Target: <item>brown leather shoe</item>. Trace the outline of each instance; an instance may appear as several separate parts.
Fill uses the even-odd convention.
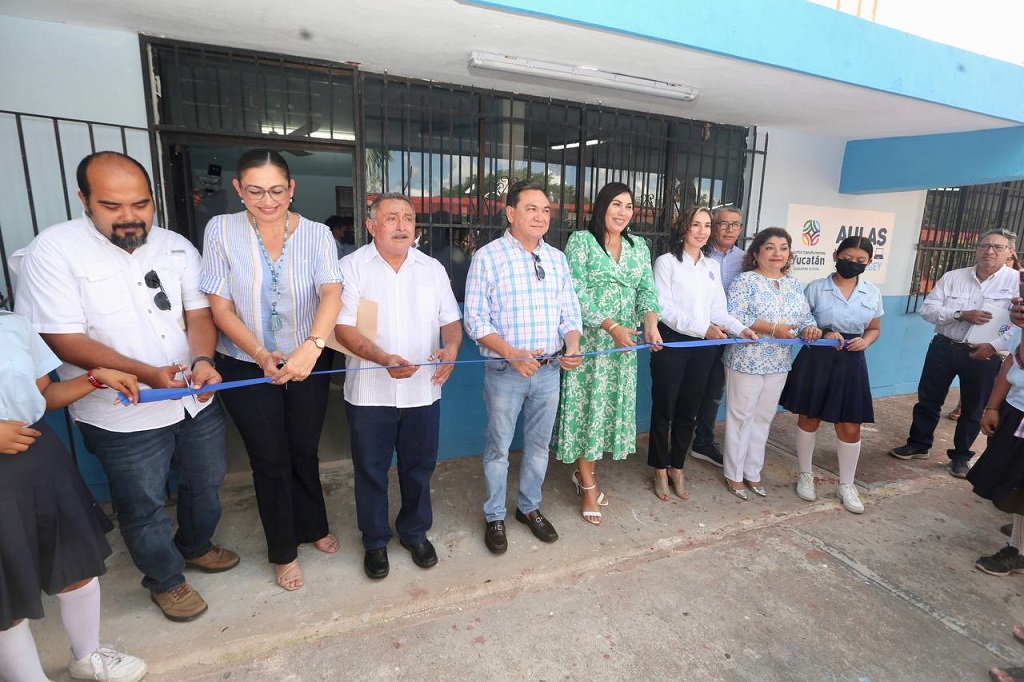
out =
[[[174,622],[188,622],[200,616],[208,610],[208,606],[199,594],[187,582],[179,585],[166,592],[160,593],[151,593],[151,599],[162,611],[166,618]]]
[[[207,573],[217,573],[226,571],[235,567],[240,561],[239,555],[229,550],[213,545],[209,551],[202,556],[191,559],[186,559],[185,563],[187,567],[196,568]]]

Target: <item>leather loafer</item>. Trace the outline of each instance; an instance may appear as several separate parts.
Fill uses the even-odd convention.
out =
[[[516,520],[529,526],[535,537],[543,542],[550,543],[558,540],[558,534],[549,521],[537,510],[525,514],[517,508],[515,515]]]
[[[490,551],[495,554],[501,554],[507,551],[508,547],[504,520],[487,522],[485,534],[485,544]]]
[[[387,547],[366,550],[364,558],[364,571],[369,578],[377,580],[385,578],[389,575],[390,568],[388,558]]]
[[[438,563],[438,558],[434,547],[429,540],[424,540],[423,542],[413,545],[401,541],[400,545],[410,552],[413,561],[419,568],[430,568]]]

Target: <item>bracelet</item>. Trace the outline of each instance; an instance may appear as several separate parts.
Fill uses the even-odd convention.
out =
[[[212,357],[201,355],[194,358],[191,364],[190,369],[194,372],[196,364],[200,362],[206,362],[211,365],[211,367],[215,368],[215,363]]]
[[[261,351],[266,352],[270,352],[263,346],[259,346],[254,352],[252,356],[258,365],[259,363],[259,355]]]
[[[999,411],[999,408],[997,407],[989,407],[987,405],[984,409],[984,411]]]
[[[94,374],[94,370],[89,370],[86,374],[87,379],[90,385],[95,389],[104,389],[108,387],[95,378]]]
[[[622,326],[617,323],[618,322],[614,322],[607,328],[606,332],[610,334],[615,327]]]
[[[769,335],[774,338],[778,322],[777,322],[772,325]]]

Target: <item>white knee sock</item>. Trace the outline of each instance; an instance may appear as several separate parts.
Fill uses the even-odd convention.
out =
[[[93,578],[89,583],[72,591],[58,594],[61,611],[61,616],[65,631],[70,641],[72,652],[76,660],[87,656],[99,648],[100,601],[101,603],[100,586],[97,578]]]
[[[34,641],[27,618],[19,624],[7,630],[0,631],[0,677],[8,682],[49,682],[41,667]]]
[[[807,432],[803,430],[798,426],[796,429],[795,440],[798,463],[800,473],[812,473],[812,461],[816,438],[816,432]]]
[[[838,442],[837,450],[839,469],[839,482],[842,484],[853,484],[854,482],[862,442],[859,440],[854,443]]]
[[[1009,544],[1019,550],[1024,548],[1024,525],[1024,515],[1012,514],[1013,526]]]

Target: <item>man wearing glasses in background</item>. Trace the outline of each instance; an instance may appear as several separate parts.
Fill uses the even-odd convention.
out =
[[[523,180],[510,187],[505,212],[511,227],[500,237],[479,249],[472,260],[467,280],[464,317],[467,332],[479,345],[482,356],[504,360],[485,363],[484,396],[488,417],[483,463],[487,495],[483,508],[485,519],[485,544],[492,553],[500,554],[508,550],[505,527],[507,476],[510,446],[519,414],[523,412],[523,445],[516,516],[541,542],[556,542],[559,534],[539,510],[548,461],[548,451],[560,395],[560,369],[573,370],[581,364],[579,342],[582,329],[581,311],[564,253],[542,241],[550,225],[550,204],[541,184]]]
[[[1019,273],[1005,264],[1016,243],[1016,235],[1005,230],[992,230],[982,235],[977,250],[975,266],[946,272],[927,296],[920,315],[934,325],[936,334],[929,345],[918,386],[918,400],[913,409],[913,420],[906,443],[889,451],[890,455],[903,460],[928,458],[940,412],[954,378],[959,377],[962,412],[956,426],[953,449],[947,451],[951,475],[963,479],[969,470],[969,461],[976,454],[970,449],[979,432],[983,406],[990,393],[1002,359],[996,352],[1006,350],[1000,337],[990,343],[971,344],[964,341],[972,325],[984,325],[992,319],[992,313],[984,307],[1009,309],[1011,300],[1019,295]]]
[[[137,375],[139,383],[154,388],[197,388],[222,381],[211,360],[217,336],[206,297],[198,288],[200,254],[184,237],[153,225],[154,207],[148,172],[135,159],[116,152],[98,152],[83,159],[76,170],[84,216],[46,229],[11,259],[20,274],[16,306],[64,363],[57,371],[63,381],[100,366]],[[219,489],[225,475],[224,424],[222,409],[211,393],[126,407],[115,405],[112,392],[96,391],[69,407],[89,450],[99,459],[108,478],[122,536],[152,598],[170,621],[190,621],[208,610],[204,599],[184,581],[184,567],[219,573],[239,563],[238,555],[211,543],[221,513]],[[178,481],[178,530],[172,537],[172,521],[164,509],[168,472],[175,471]]]
[[[691,454],[694,458],[709,462],[723,468],[723,455],[719,445],[714,442],[714,429],[725,385],[725,373],[721,358],[726,346],[718,346],[716,359],[709,374],[701,405],[698,412]],[[734,277],[741,272],[745,251],[736,243],[742,232],[742,215],[739,209],[733,206],[723,206],[713,212],[711,236],[704,252],[720,264],[722,286],[726,293]]]

